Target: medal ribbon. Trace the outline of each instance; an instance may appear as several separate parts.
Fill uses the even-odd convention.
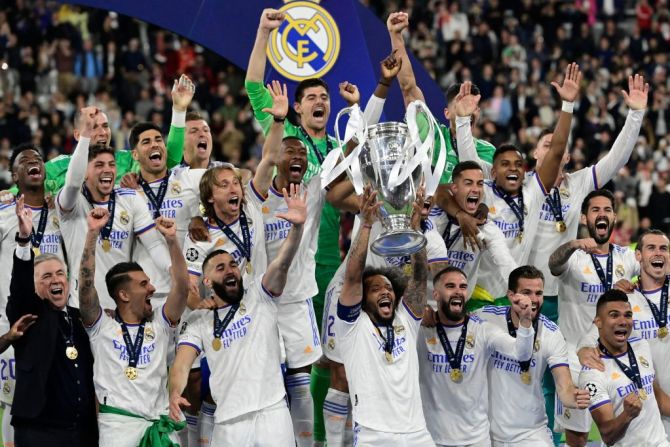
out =
[[[69,336],[64,333],[61,328],[61,335],[62,335],[66,345],[66,347],[74,346],[74,328],[71,316],[70,315],[66,305],[65,310],[65,316],[69,326]]]
[[[454,352],[448,339],[445,331],[442,325],[438,321],[436,328],[442,347],[447,355],[449,364],[452,369],[460,369],[465,345],[467,331],[468,317],[466,316],[462,326],[461,333],[456,346],[456,351]]]
[[[100,238],[103,240],[109,240],[112,229],[114,217],[115,205],[115,192],[113,189],[109,197],[107,204],[108,205],[109,217],[108,221],[105,225],[100,232]],[[82,193],[88,202],[93,208],[95,205],[90,192],[86,185],[83,185]]]
[[[219,317],[218,309],[214,309],[213,313],[214,321],[214,328],[213,333],[214,339],[222,338],[221,337],[223,333],[234,317],[235,314],[239,308],[240,303],[235,303],[234,305],[233,303],[225,316],[222,321]]]
[[[511,316],[511,306],[506,313],[506,319],[508,331],[509,335],[516,338],[516,329],[513,323]],[[518,361],[522,372],[526,372],[529,371],[530,365],[532,358],[532,353],[531,356],[527,361]],[[535,349],[535,344],[538,334],[538,322],[536,318],[532,324],[534,329],[533,350]]]
[[[387,337],[385,337],[382,335],[381,331],[377,325],[374,325],[378,333],[384,342],[384,351],[387,353],[392,355],[393,348],[394,342],[394,331],[393,324],[391,323],[386,326]]]
[[[310,147],[315,154],[319,162],[319,165],[322,165],[325,159],[324,155],[319,151],[316,145],[313,140],[301,125],[299,128],[303,137],[308,143]],[[330,139],[326,135],[326,154],[330,153],[333,149],[333,145]]]
[[[668,303],[668,299],[669,279],[666,275],[666,279],[664,285],[661,290],[660,309],[652,302],[642,290],[640,287],[639,292],[644,296],[650,308],[654,318],[659,328],[666,327],[667,325]]]
[[[606,266],[607,271],[604,272],[600,263],[597,258],[594,254],[590,254],[591,259],[601,283],[604,287],[606,292],[612,288],[613,264],[613,244],[610,244],[608,256]]]
[[[47,222],[48,216],[48,205],[45,199],[42,207],[38,227],[37,232],[32,228],[30,237],[32,246],[36,248],[39,248],[41,241],[43,237]]]
[[[519,190],[518,199],[518,203],[507,193],[501,189],[497,187],[496,183],[492,183],[492,188],[495,194],[496,194],[503,199],[513,212],[517,218],[519,223],[519,232],[523,234],[524,226],[524,206],[522,189]]]
[[[120,318],[118,308],[116,310],[116,321],[120,324],[122,331],[124,342],[126,346],[129,361],[128,366],[132,368],[136,368],[141,352],[144,335],[144,329],[146,320],[143,320],[139,325],[136,337],[134,343],[131,339],[127,326]]]
[[[602,353],[612,358],[625,375],[636,385],[638,389],[643,389],[643,387],[640,374],[639,369],[635,355],[630,343],[627,342],[627,353],[630,366],[626,365],[608,351],[606,347],[601,342],[598,338],[598,346]]]
[[[443,234],[443,239],[445,242],[445,244],[448,251],[461,234],[460,228],[455,232],[453,236],[451,236],[451,229],[454,222],[448,215],[448,223]]]
[[[246,258],[247,262],[251,262],[250,258],[251,254],[251,238],[247,219],[244,211],[241,211],[239,218],[240,226],[243,240],[240,240],[233,230],[216,216],[214,218],[221,231],[233,242],[243,256]]]
[[[160,212],[162,205],[164,199],[167,191],[168,183],[169,178],[171,173],[168,169],[166,175],[162,180],[157,193],[155,195],[151,187],[147,181],[139,174],[138,181],[148,199],[154,207],[153,218],[156,219],[160,216]]]
[[[549,206],[554,216],[556,221],[563,221],[561,200],[560,197],[560,193],[558,188],[554,188],[552,194],[547,195],[546,202]]]

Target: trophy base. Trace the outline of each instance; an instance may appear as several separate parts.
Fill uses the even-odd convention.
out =
[[[371,249],[376,255],[386,257],[394,257],[407,255],[411,255],[419,251],[425,247],[427,242],[425,236],[418,232],[408,229],[389,231],[381,235],[371,244]]]

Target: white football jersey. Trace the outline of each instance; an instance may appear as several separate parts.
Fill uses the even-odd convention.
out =
[[[179,339],[179,346],[192,346],[198,353],[204,352],[211,372],[210,383],[212,396],[217,405],[214,417],[216,423],[221,424],[234,418],[264,409],[281,401],[286,396],[281,369],[281,359],[279,335],[277,327],[277,311],[273,296],[262,285],[262,277],[256,277],[255,281],[247,286],[240,307],[222,335],[222,345],[220,351],[215,351],[212,346],[214,338],[214,310],[194,310],[183,324]],[[224,320],[230,306],[225,306],[218,309],[219,319]]]
[[[0,402],[8,405],[12,405],[16,382],[16,365],[14,349],[10,344],[4,352],[0,353]],[[0,333],[6,333],[11,328],[5,314],[0,317]],[[7,407],[5,407],[5,411],[9,411]]]
[[[132,258],[132,250],[135,237],[149,230],[156,231],[154,221],[145,203],[135,190],[120,188],[115,190],[115,207],[112,228],[109,239],[110,243],[110,249],[107,253],[103,248],[101,235],[96,245],[96,260],[95,287],[102,307],[112,309],[116,307],[115,302],[108,293],[105,281],[105,274],[115,265],[120,262],[129,262]],[[70,298],[69,305],[79,307],[78,289],[79,269],[87,232],[86,217],[92,207],[81,192],[72,210],[65,212],[57,206],[61,224],[61,229],[66,249],[70,279]],[[95,202],[95,207],[108,208],[108,202]]]
[[[539,316],[536,340],[530,364],[531,384],[524,384],[521,380],[519,363],[505,354],[495,350],[489,362],[489,393],[492,440],[511,443],[519,442],[541,431],[545,430],[548,422],[542,388],[542,382],[545,370],[563,366],[568,368],[566,343],[557,325],[544,316]],[[486,306],[480,310],[479,315],[482,319],[493,324],[507,332],[507,322],[506,317],[509,307]]]
[[[469,246],[465,248],[464,239],[456,221],[449,227],[449,220],[445,211],[438,207],[433,207],[430,212],[429,219],[439,234],[443,235],[443,241],[454,240],[448,248],[448,261],[450,265],[457,267],[464,271],[468,278],[468,288],[467,295],[471,296],[479,277],[479,264],[483,256],[490,257],[491,263],[497,268],[490,272],[491,283],[497,286],[488,291],[494,297],[503,296],[506,292],[509,273],[519,265],[509,251],[503,232],[490,220],[480,226],[478,236],[484,247],[480,250],[474,250]],[[445,234],[448,228],[449,234]]]
[[[597,300],[605,291],[605,287],[601,282],[590,255],[581,250],[576,250],[562,268],[562,273],[558,276],[559,282],[559,295],[558,306],[561,331],[565,337],[568,345],[575,346],[583,335],[590,330],[595,314]],[[634,252],[629,248],[613,244],[612,255],[612,286],[622,279],[630,280],[639,273],[639,265],[635,258]],[[602,268],[603,273],[607,274],[607,263],[608,255],[599,255],[595,256]]]
[[[129,380],[125,374],[129,358],[120,323],[102,311],[97,321],[91,326],[86,328],[89,338],[94,359],[94,382],[97,398],[100,403],[122,409],[149,419],[157,419],[168,412],[167,369],[167,356],[176,331],[176,326],[172,327],[164,312],[163,306],[154,307],[152,319],[145,323],[143,343],[137,365],[137,379]],[[139,324],[126,324],[131,340],[135,342]]]
[[[179,166],[174,168],[170,172],[167,189],[160,210],[161,216],[174,219],[177,227],[177,239],[182,248],[188,232],[188,228],[191,218],[199,215],[199,182],[205,170]],[[170,288],[170,272],[164,272],[155,265],[149,252],[140,241],[136,239],[133,249],[133,260],[140,264],[156,289],[155,296],[166,296]],[[149,199],[142,188],[136,190],[140,197],[144,199],[152,216],[154,215],[155,207]],[[163,179],[148,183],[154,194],[158,194]],[[166,251],[168,250],[166,241],[161,237],[161,241],[165,246]]]
[[[631,421],[623,438],[613,445],[619,447],[659,446],[666,446],[670,445],[667,441],[658,406],[653,389],[653,382],[656,376],[652,355],[647,341],[632,336],[629,341],[639,367],[642,384],[647,394],[647,399],[641,400],[642,409],[639,415]],[[603,356],[602,360],[605,366],[604,372],[584,367],[580,374],[579,383],[580,388],[587,388],[590,393],[591,401],[589,409],[592,411],[603,405],[611,403],[616,417],[623,412],[623,401],[626,395],[637,392],[637,387],[623,372],[612,357]],[[628,352],[616,357],[623,364],[630,366]]]
[[[469,318],[464,349],[461,362],[462,382],[456,383],[450,379],[451,368],[436,328],[420,326],[418,346],[420,373],[421,396],[428,429],[434,441],[441,445],[470,445],[489,439],[488,392],[487,366],[492,353],[497,349],[513,358],[518,358],[514,347],[517,341],[527,343],[527,354],[519,354],[524,357],[528,357],[532,351],[532,333],[525,341],[523,337],[513,338],[507,333],[473,315]],[[443,326],[452,350],[455,351],[462,331],[462,324],[454,326]]]
[[[424,430],[426,426],[420,397],[417,346],[417,336],[421,319],[413,315],[401,298],[393,319],[394,338],[391,364],[386,360],[384,351],[386,328],[382,326],[380,337],[380,331],[371,320],[367,313],[363,312],[360,305],[350,308],[343,307],[343,312],[350,312],[347,320],[341,319],[338,305],[338,315],[335,321],[336,341],[339,345],[347,373],[354,422],[372,430],[395,433],[410,433]]]
[[[320,176],[314,176],[307,183],[302,185],[307,194],[307,215],[299,248],[289,269],[287,283],[292,286],[286,288],[279,300],[278,304],[300,302],[318,294],[318,288],[315,276],[317,242],[322,209],[325,202],[327,190],[323,189]],[[271,186],[268,191],[268,195],[262,207],[263,222],[265,229],[265,244],[268,262],[270,262],[277,257],[281,246],[287,237],[292,226],[287,220],[276,217],[277,213],[286,213],[288,207],[282,193],[276,190]],[[253,180],[249,189],[253,189]]]
[[[16,216],[16,202],[6,204],[0,204],[0,262],[5,268],[0,269],[0,315],[4,315],[9,294],[9,290],[12,270],[14,250],[17,244],[15,238],[18,228],[18,220]],[[60,228],[60,222],[55,208],[48,209],[48,215],[45,230],[39,248],[41,253],[56,254],[59,258],[64,259],[63,244]],[[32,211],[33,229],[37,232],[43,208],[24,205]]]

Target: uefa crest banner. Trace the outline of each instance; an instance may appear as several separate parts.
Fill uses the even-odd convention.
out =
[[[385,24],[357,0],[297,0],[289,1],[245,0],[146,0],[58,0],[63,3],[80,4],[117,12],[149,22],[181,35],[215,52],[245,70],[254,41],[261,12],[265,8],[272,7],[283,11],[288,19],[272,35],[267,50],[268,61],[265,80],[277,79],[288,84],[291,98],[298,81],[311,77],[322,77],[331,87],[331,110],[339,110],[347,105],[336,93],[338,83],[348,80],[358,86],[364,103],[374,90],[379,77],[379,62],[389,54],[391,46]],[[435,116],[441,117],[445,104],[444,93],[414,58],[412,64],[418,84],[424,92],[427,103]],[[402,120],[406,110],[398,87],[393,86],[386,103],[382,120]],[[334,114],[330,114],[329,133],[333,133]]]

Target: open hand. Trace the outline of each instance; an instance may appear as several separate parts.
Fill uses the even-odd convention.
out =
[[[551,82],[551,84],[559,94],[562,100],[570,102],[574,102],[578,96],[580,85],[582,78],[582,74],[577,63],[570,63],[566,68],[566,70],[562,85],[555,81]]]
[[[294,225],[299,225],[305,223],[307,212],[307,206],[306,202],[307,192],[301,193],[301,186],[291,183],[289,186],[289,192],[287,192],[286,188],[283,188],[283,195],[288,208],[288,210],[284,213],[278,213],[276,217],[287,220]]]
[[[622,93],[625,102],[628,107],[633,110],[639,110],[647,108],[649,84],[644,82],[644,78],[641,74],[633,76],[629,76],[628,82],[629,88],[629,93],[622,89]]]
[[[185,75],[181,75],[179,79],[174,81],[171,93],[173,107],[176,111],[185,112],[192,101],[195,91],[195,85],[189,77]]]
[[[287,88],[286,84],[281,84],[278,80],[274,80],[266,86],[273,100],[273,104],[271,108],[263,108],[262,111],[270,114],[275,118],[281,120],[285,118],[288,112],[289,105],[288,100]]]

